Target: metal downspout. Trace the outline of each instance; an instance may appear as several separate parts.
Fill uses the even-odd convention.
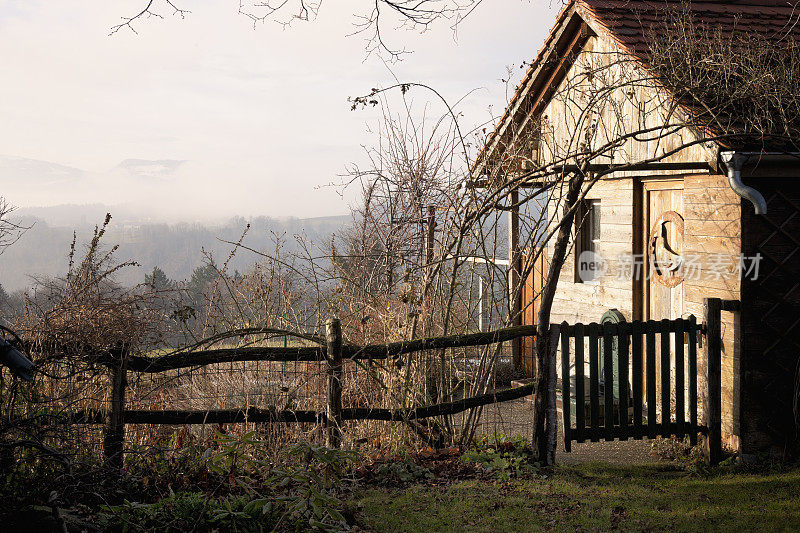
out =
[[[741,168],[750,156],[746,154],[733,151],[720,152],[720,157],[727,168],[728,172],[728,177],[730,186],[735,193],[741,197],[746,199],[753,204],[756,215],[763,215],[767,213],[767,204],[763,195],[754,188],[744,185],[741,179]]]

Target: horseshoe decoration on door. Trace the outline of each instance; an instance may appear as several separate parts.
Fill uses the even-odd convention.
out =
[[[648,240],[648,252],[653,271],[653,278],[663,285],[672,288],[682,283],[684,279],[682,250],[684,234],[684,218],[675,211],[666,211],[660,215],[651,229]],[[674,225],[675,242],[670,243],[668,227]]]

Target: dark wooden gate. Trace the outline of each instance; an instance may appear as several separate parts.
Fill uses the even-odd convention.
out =
[[[694,316],[684,319],[619,323],[560,325],[561,358],[562,366],[561,402],[563,414],[563,434],[565,449],[570,452],[572,440],[578,442],[665,436],[689,436],[692,444],[696,443],[698,431],[702,429],[698,424],[697,348],[699,327]],[[674,357],[674,365],[669,361],[672,353]]]

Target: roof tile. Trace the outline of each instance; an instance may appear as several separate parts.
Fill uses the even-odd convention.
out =
[[[696,22],[710,29],[728,32],[735,30],[756,33],[777,39],[783,38],[788,33],[800,39],[800,14],[796,1],[786,0],[735,0],[727,2],[708,0],[700,2],[686,2],[679,0],[577,0],[578,4],[585,6],[593,16],[597,23],[606,28],[617,41],[631,52],[640,53],[648,48],[647,43],[648,34],[652,34],[656,30],[653,26],[661,24],[669,15],[679,13],[684,9],[689,9]],[[792,25],[786,23],[791,20],[799,22]]]

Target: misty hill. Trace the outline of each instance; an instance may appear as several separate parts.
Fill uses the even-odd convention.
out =
[[[47,161],[18,157],[0,155],[0,176],[7,179],[12,177],[24,183],[35,187],[59,185],[63,183],[69,185],[74,183],[87,173],[83,170]]]
[[[305,219],[260,217],[246,219],[238,217],[217,225],[194,223],[167,224],[136,222],[133,213],[121,213],[119,219],[112,210],[114,217],[103,241],[108,248],[118,243],[117,261],[135,260],[142,266],[127,268],[120,272],[117,281],[128,286],[142,282],[146,273],[158,265],[171,279],[182,280],[190,278],[192,270],[204,262],[203,249],[220,264],[227,258],[232,246],[221,241],[238,241],[247,224],[252,225],[243,244],[258,250],[274,250],[276,236],[281,236],[287,251],[297,250],[295,236],[300,235],[314,243],[329,244],[331,234],[346,226],[351,220],[349,215]],[[33,277],[62,276],[67,270],[70,244],[75,230],[83,253],[83,245],[90,240],[94,226],[101,223],[105,214],[105,206],[59,206],[47,208],[17,210],[14,217],[31,227],[19,241],[0,255],[0,283],[8,292],[31,286]],[[241,249],[230,263],[230,268],[244,272],[258,257],[254,254]]]

